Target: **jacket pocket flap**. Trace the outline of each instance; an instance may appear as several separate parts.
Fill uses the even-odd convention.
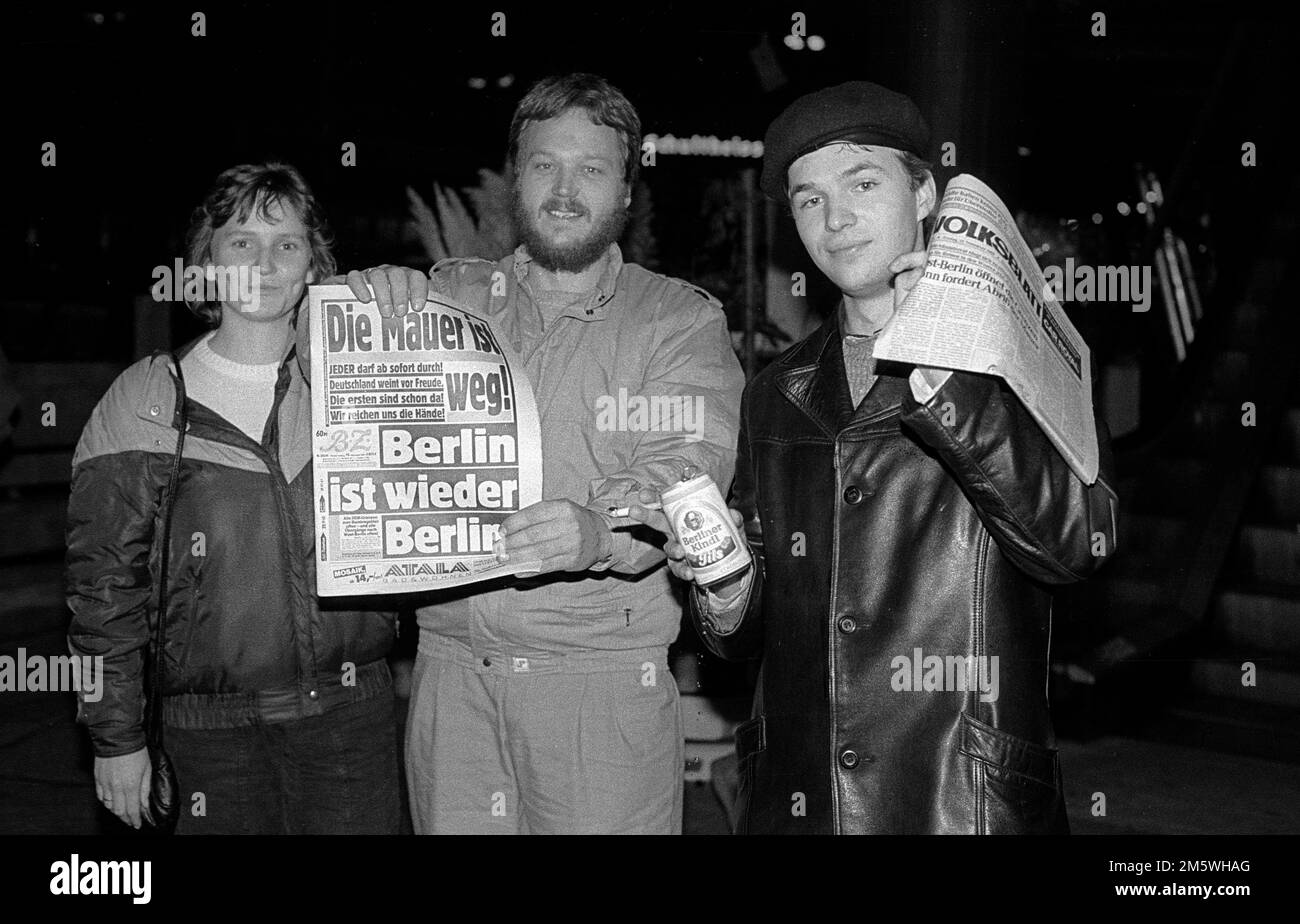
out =
[[[738,762],[743,762],[747,757],[765,750],[766,745],[764,716],[761,714],[737,726],[735,733],[736,750]]]
[[[964,713],[961,717],[960,751],[966,755],[1012,773],[1025,777],[1050,788],[1056,788],[1057,770],[1057,751],[1023,739],[988,725]]]

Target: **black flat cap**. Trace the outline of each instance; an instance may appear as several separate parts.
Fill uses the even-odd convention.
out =
[[[770,198],[782,201],[786,199],[787,170],[799,157],[835,141],[844,141],[895,148],[926,158],[929,144],[929,129],[917,106],[906,96],[868,81],[851,81],[802,96],[785,109],[769,126],[764,141],[763,165],[760,188]]]

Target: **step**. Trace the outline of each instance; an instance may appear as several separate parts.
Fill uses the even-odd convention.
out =
[[[1266,448],[1265,456],[1268,461],[1281,464],[1300,464],[1300,408],[1288,407],[1280,412],[1280,419],[1268,417],[1275,412],[1261,408],[1259,401],[1255,401],[1255,430],[1249,431],[1244,423],[1247,413],[1242,407],[1246,400],[1235,402],[1212,400],[1195,406],[1186,417],[1171,427],[1162,439],[1161,450],[1166,456],[1203,457],[1211,456],[1229,445],[1246,448],[1246,438],[1263,434],[1272,441]]]
[[[1203,513],[1205,508],[1204,494],[1206,486],[1215,484],[1217,467],[1202,459],[1188,457],[1154,458],[1143,472],[1141,478],[1128,494],[1130,503],[1129,510],[1133,513],[1167,516],[1186,516]],[[1121,540],[1124,526],[1121,522]]]
[[[1235,349],[1245,349],[1254,348],[1266,340],[1272,329],[1274,320],[1270,315],[1267,307],[1256,302],[1242,301],[1233,308],[1232,315],[1224,329],[1222,346]]]
[[[0,562],[0,648],[12,647],[32,639],[52,635],[65,637],[71,616],[66,604],[63,573],[64,565],[62,553]]]
[[[50,594],[61,600],[63,587],[64,557],[61,549],[55,554],[50,554],[0,561],[0,609],[9,604],[25,606],[40,603],[51,599]]]
[[[0,464],[0,487],[18,487],[52,485],[68,486],[71,477],[73,450],[31,451],[13,454],[8,460]]]
[[[1285,411],[1283,420],[1281,421],[1275,443],[1271,446],[1268,455],[1268,462],[1285,465],[1300,465],[1300,408],[1292,407]]]
[[[1234,582],[1263,582],[1300,587],[1300,528],[1247,523],[1241,526],[1226,564],[1226,571]]]
[[[1289,255],[1279,255],[1260,258],[1256,263],[1247,286],[1246,299],[1254,301],[1269,301],[1285,278],[1291,261]]]
[[[67,508],[67,492],[22,496],[16,500],[0,500],[0,522],[6,527],[0,530],[0,560],[62,550],[65,546],[65,532]]]
[[[0,652],[12,652],[19,647],[60,638],[59,644],[66,648],[66,641],[72,615],[66,608],[41,607],[37,608],[9,609],[0,614]]]
[[[1125,570],[1151,572],[1176,570],[1185,564],[1192,528],[1187,519],[1175,516],[1135,512],[1124,517],[1120,524],[1116,559],[1110,567],[1121,567]]]
[[[1191,744],[1221,752],[1300,764],[1300,709],[1253,702],[1244,702],[1235,698],[1191,695],[1168,707],[1138,727],[1134,732],[1146,739],[1186,745]]]
[[[1151,573],[1128,574],[1118,570],[1119,559],[1111,566],[1116,568],[1115,574],[1105,577],[1104,596],[1108,623],[1114,625],[1125,625],[1146,614],[1168,604],[1169,593],[1167,583]],[[1116,618],[1123,615],[1123,622],[1116,623]]]
[[[1274,594],[1258,589],[1244,587],[1218,590],[1211,605],[1211,618],[1217,635],[1234,648],[1244,651],[1256,651],[1266,655],[1300,655],[1300,589],[1291,587],[1281,588],[1286,594]]]
[[[1245,509],[1246,519],[1251,522],[1269,524],[1293,528],[1300,525],[1300,467],[1268,463],[1261,467]]]
[[[1224,349],[1211,359],[1209,375],[1206,385],[1206,395],[1212,399],[1230,401],[1256,400],[1257,404],[1260,399],[1251,396],[1257,382],[1257,371],[1253,353],[1237,349]]]
[[[1228,428],[1240,426],[1242,414],[1239,404],[1233,404],[1223,401],[1208,401],[1193,408],[1189,414],[1170,428],[1163,438],[1160,449],[1173,456],[1205,456],[1211,454],[1219,445],[1225,434],[1233,432]]]
[[[1257,652],[1241,655],[1197,659],[1190,670],[1193,689],[1203,694],[1233,698],[1250,703],[1263,703],[1285,707],[1300,707],[1300,666],[1294,657],[1274,656],[1260,656]],[[1254,686],[1243,685],[1243,666],[1247,661],[1255,665]]]
[[[1106,627],[1106,637],[1061,667],[1074,681],[1086,683],[1096,682],[1100,676],[1129,663],[1195,631],[1200,625],[1187,614],[1178,611],[1171,606],[1168,582],[1122,579],[1108,582],[1105,589],[1104,612],[1097,614]]]
[[[1060,763],[1072,832],[1081,834],[1293,834],[1300,826],[1300,777],[1294,765],[1280,760],[1225,754],[1197,747],[1195,742],[1162,742],[1109,735],[1084,742],[1061,740]],[[1093,814],[1097,792],[1106,795],[1105,815]]]
[[[1113,560],[1092,579],[1093,588],[1088,595],[1092,607],[1104,607],[1108,624],[1122,627],[1148,612],[1169,609],[1175,601],[1175,593],[1187,584],[1189,570],[1180,558],[1170,557],[1169,561],[1151,561],[1125,543],[1128,538],[1121,533],[1121,545]]]
[[[35,363],[15,362],[10,366],[15,388],[21,397],[21,414],[13,435],[14,446],[18,449],[68,449],[75,446],[94,407],[123,369],[123,364],[99,362],[47,362]]]

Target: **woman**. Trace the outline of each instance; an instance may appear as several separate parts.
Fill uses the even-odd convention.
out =
[[[399,813],[392,685],[385,659],[395,635],[390,613],[345,610],[315,596],[310,397],[293,349],[293,322],[308,285],[334,270],[321,210],[299,172],[289,165],[269,163],[236,167],[222,174],[192,219],[187,242],[189,265],[216,268],[216,278],[233,284],[186,303],[215,329],[171,357],[158,354],[133,364],[116,380],[91,416],[76,451],[69,512],[67,574],[73,652],[104,658],[104,695],[96,702],[79,701],[79,717],[91,734],[97,795],[116,816],[138,828],[151,777],[144,725],[145,661],[156,622],[165,498],[183,420],[187,425],[171,510],[165,637],[162,651],[164,747],[176,767],[181,807],[177,833],[396,833]]]

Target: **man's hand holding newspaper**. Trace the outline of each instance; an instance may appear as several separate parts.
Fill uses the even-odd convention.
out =
[[[894,305],[896,314],[924,274],[927,257],[921,230],[918,226],[915,244],[920,249],[898,256],[889,266],[889,271],[894,274]],[[929,400],[950,376],[952,371],[922,366],[918,366],[908,380],[915,400],[923,403]]]

